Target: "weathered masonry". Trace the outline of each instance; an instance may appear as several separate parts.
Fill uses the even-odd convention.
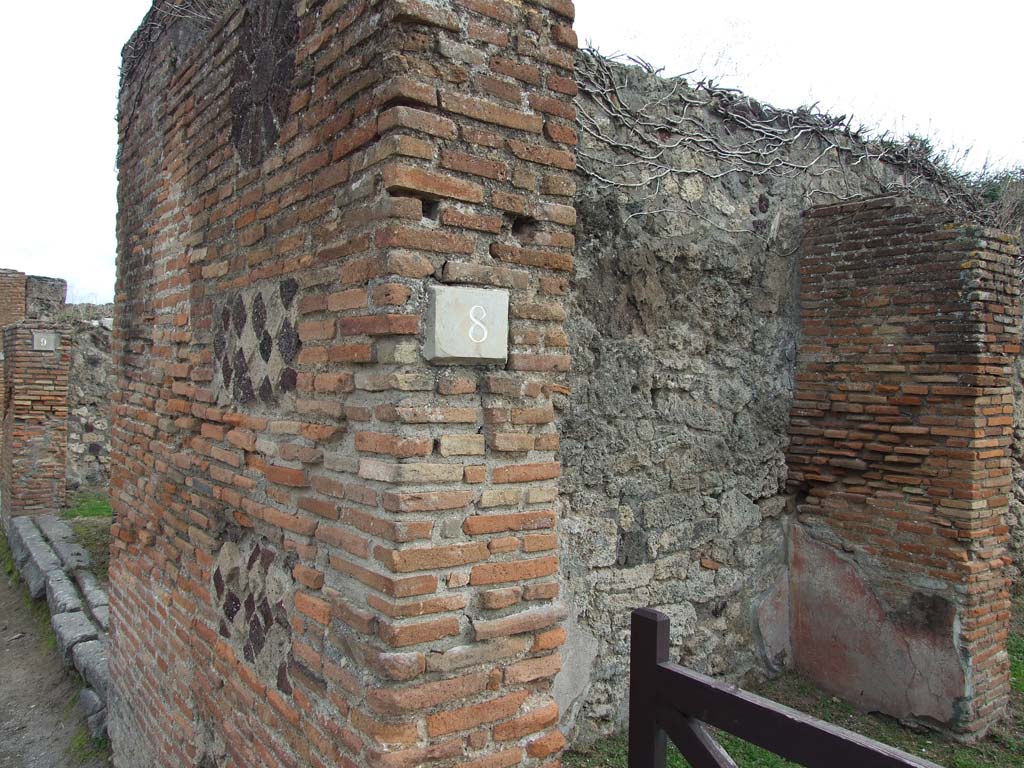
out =
[[[953,188],[930,168],[866,142],[823,116],[780,111],[739,94],[657,76],[583,52],[577,61],[580,125],[577,249],[567,324],[574,361],[562,421],[561,575],[570,617],[556,693],[579,740],[622,729],[625,719],[629,611],[642,604],[672,616],[672,657],[699,671],[736,680],[797,665],[810,673],[820,651],[850,661],[842,691],[854,704],[972,734],[991,723],[1005,685],[1001,627],[1006,618],[1006,580],[1019,571],[1024,549],[1005,549],[1004,521],[1019,543],[1021,483],[991,495],[991,509],[972,523],[924,518],[918,498],[941,454],[919,474],[918,492],[894,486],[891,500],[909,505],[888,515],[872,509],[863,516],[894,531],[893,538],[858,539],[840,529],[826,537],[829,515],[811,514],[823,487],[797,479],[804,463],[857,458],[826,453],[862,448],[806,442],[804,416],[792,402],[815,376],[806,374],[812,348],[844,338],[823,333],[816,312],[836,320],[862,303],[859,329],[905,312],[919,318],[935,312],[938,293],[964,333],[961,366],[975,365],[975,355],[1014,359],[1013,344],[973,336],[991,309],[970,296],[975,290],[992,292],[991,306],[1007,303],[1001,321],[1014,316],[1013,284],[994,291],[966,287],[984,276],[983,264],[956,269],[993,243],[1005,269],[1019,261],[1012,246],[970,226]],[[863,632],[828,634],[824,622],[790,633],[799,605],[790,599],[805,581],[809,567],[796,554],[819,544],[842,565],[832,576],[860,575],[861,601],[850,604],[850,624],[872,607],[887,638],[881,660],[877,638]],[[862,403],[876,429],[881,443],[892,442],[889,424],[947,419],[940,389],[924,398]],[[981,404],[993,392],[971,392],[957,407],[986,409],[984,460],[995,462],[1021,420],[1021,400]],[[899,347],[880,346],[872,356],[908,355],[907,385],[931,386],[922,363],[946,367],[950,360],[921,351],[937,344],[927,323],[907,324]],[[901,682],[917,663],[932,670],[950,660],[950,649],[957,649],[949,674],[965,677],[935,698],[919,686],[931,676],[913,678],[914,694],[854,672],[898,667]],[[825,212],[801,215],[823,203],[883,197],[859,214],[858,225],[872,235],[863,248],[845,230],[830,250]],[[987,478],[952,461],[949,469],[977,490],[949,492],[948,477],[926,493],[939,495],[984,494],[1006,481],[1005,468],[985,467]],[[928,558],[915,548],[935,549],[932,529],[949,538],[935,582],[919,577]],[[862,260],[845,297],[829,276],[854,256]],[[876,366],[860,336],[841,351],[856,365]],[[913,266],[899,266],[899,246],[916,238],[922,254]],[[953,625],[928,625],[929,605],[961,616]],[[988,362],[987,387],[1005,386],[1003,362]],[[899,455],[910,456],[933,443],[911,434]],[[826,383],[830,396],[854,368],[837,367]],[[930,212],[924,223],[902,213],[885,226],[886,216],[909,207]],[[817,579],[848,597],[850,581]],[[959,623],[977,616],[977,630],[963,637]],[[969,372],[952,367],[949,373],[974,388]],[[848,399],[890,397],[884,392],[847,394]],[[1020,442],[1014,439],[1014,471],[1020,474]],[[886,591],[894,579],[904,584],[899,596]],[[961,262],[949,263],[950,248],[961,248]],[[801,263],[814,259],[815,268],[802,278]],[[866,550],[869,546],[886,550],[884,561]],[[803,616],[813,615],[813,600],[805,599]],[[1005,521],[1005,494],[1015,494]],[[836,426],[810,425],[834,436]],[[992,326],[1011,336],[1014,324]]]
[[[701,671],[735,678],[794,665],[861,705],[975,735],[997,719],[1006,694],[1007,528],[1019,521],[1019,500],[1007,508],[1015,443],[1019,256],[1008,238],[968,225],[944,180],[814,114],[782,113],[727,92],[667,81],[575,51],[571,4],[562,0],[226,0],[158,2],[126,48],[120,109],[121,157],[112,491],[117,518],[112,566],[111,729],[118,766],[554,766],[568,734],[585,739],[624,725],[628,611],[645,604],[672,616],[672,656]]]
[[[15,515],[57,512],[64,504],[66,490],[85,486],[105,488],[109,469],[109,423],[109,306],[65,305],[66,281],[29,275],[11,270],[0,270],[0,333],[3,337],[3,357],[0,363],[0,491],[3,521]]]
[[[1012,481],[1013,363],[1020,350],[1020,252],[1006,235],[962,224],[942,208],[893,198],[880,199],[813,209],[807,216],[801,271],[802,332],[790,429],[789,480],[800,496],[789,542],[789,581],[780,598],[790,604],[791,653],[799,670],[863,708],[940,723],[964,732],[983,731],[1003,713],[1010,691],[1009,659],[1005,648],[1009,625],[1006,518]]]
[[[553,404],[569,366],[563,304],[574,246],[573,7],[568,0],[426,2],[422,0],[256,0],[197,4],[157,2],[126,50],[120,109],[121,150],[112,495],[117,517],[111,571],[111,734],[118,766],[293,766],[544,765],[555,761],[564,743],[551,690],[563,638],[555,522],[560,470]],[[427,364],[424,352],[428,309],[438,286],[473,286],[508,296],[508,362]],[[486,309],[502,305],[471,301],[465,329],[481,342]]]
[[[3,328],[3,430],[0,448],[0,492],[2,496],[4,517],[59,510],[64,503],[67,447],[67,398],[71,345],[66,327],[59,324],[25,320]]]
[[[3,358],[0,363],[0,494],[4,519],[24,514],[56,511],[64,502],[67,444],[67,402],[70,343],[65,326],[56,319],[57,310],[64,305],[66,286],[64,281],[2,269],[0,273],[0,320]]]

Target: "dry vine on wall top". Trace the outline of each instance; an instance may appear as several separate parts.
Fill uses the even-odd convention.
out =
[[[580,52],[576,72],[580,95],[576,100],[579,129],[597,144],[612,148],[617,159],[613,161],[579,148],[579,170],[603,187],[646,190],[645,201],[658,197],[665,178],[697,175],[714,180],[733,174],[789,178],[801,175],[812,177],[841,172],[869,160],[888,164],[897,172],[897,180],[879,180],[878,193],[905,192],[927,188],[943,197],[942,202],[972,219],[984,219],[984,205],[960,175],[933,158],[927,144],[911,142],[897,143],[882,137],[872,140],[851,126],[849,119],[820,113],[813,107],[793,111],[776,109],[752,99],[736,89],[723,88],[706,79],[692,85],[682,76],[662,79],[666,87],[659,97],[640,104],[630,92],[629,79],[637,70],[620,65],[589,48]],[[677,164],[679,148],[693,153],[688,164]],[[647,74],[656,74],[648,64],[633,58]],[[719,126],[706,118],[709,114],[723,123]],[[809,189],[808,198],[820,190]]]

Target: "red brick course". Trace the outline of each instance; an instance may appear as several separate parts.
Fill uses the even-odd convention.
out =
[[[968,733],[984,731],[1001,713],[1009,693],[1005,646],[1009,613],[1005,517],[1010,489],[1013,398],[1010,371],[1019,352],[1020,290],[1019,250],[1008,236],[959,223],[947,211],[895,198],[812,209],[807,215],[801,274],[802,325],[788,455],[790,485],[803,495],[798,510],[804,523],[824,522],[845,550],[866,554],[878,567],[869,584],[885,605],[897,606],[922,596],[948,601],[955,610],[959,634],[944,641],[958,644],[966,685],[949,728]]]
[[[559,473],[553,403],[567,367],[562,296],[545,289],[572,268],[572,198],[557,182],[574,161],[569,135],[544,125],[570,126],[571,97],[560,84],[573,76],[572,4],[563,0],[456,0],[444,6],[412,0],[298,2],[294,92],[277,141],[258,165],[244,169],[232,141],[231,78],[245,14],[237,9],[208,29],[186,19],[149,47],[122,87],[119,238],[112,495],[117,517],[111,567],[113,704],[110,725],[117,759],[127,767],[138,750],[159,765],[291,766],[548,765],[562,747],[551,683],[560,663],[556,645],[545,639],[566,613],[558,601],[552,511]],[[510,289],[510,366],[494,389],[495,367],[432,367],[421,356],[424,298],[432,281]],[[519,215],[535,220],[544,248],[523,248],[513,227]],[[523,599],[509,604],[481,596],[505,581],[521,586]],[[504,523],[486,518],[493,482],[507,495]],[[514,184],[527,167],[536,181],[527,189]]]

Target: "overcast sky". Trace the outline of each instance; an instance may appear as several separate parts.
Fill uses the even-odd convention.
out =
[[[1024,135],[1019,63],[1024,4],[1013,0],[979,0],[966,4],[862,0],[858,3],[764,2],[691,3],[673,0],[577,0],[577,33],[604,53],[630,53],[674,74],[696,70],[782,108],[814,103],[834,113],[852,113],[862,122],[885,129],[929,135],[943,146],[971,150],[967,163],[975,168],[988,158],[997,165],[1024,164]],[[109,301],[113,296],[116,199],[116,102],[120,49],[145,14],[151,0],[60,0],[56,3],[7,2],[0,34],[0,69],[3,73],[4,118],[0,122],[0,145],[7,150],[0,193],[3,215],[0,231],[0,266],[68,280],[70,301]]]

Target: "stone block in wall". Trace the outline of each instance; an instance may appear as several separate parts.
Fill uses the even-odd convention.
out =
[[[111,566],[111,733],[118,764],[361,765],[539,765],[557,758],[562,742],[551,684],[562,663],[556,520],[560,468],[555,403],[568,392],[564,299],[557,287],[573,266],[570,207],[543,193],[544,181],[574,167],[571,94],[566,87],[576,61],[571,2],[380,1],[364,3],[257,0],[225,4],[219,19],[149,17],[167,30],[154,38],[151,26],[128,48],[122,92],[119,281],[114,328],[115,387],[111,486],[116,518]],[[438,284],[508,292],[507,361],[430,365],[424,356],[426,299]],[[486,319],[472,304],[466,329]],[[510,64],[525,80],[500,72]]]
[[[1005,647],[1010,609],[1007,557],[1009,495],[1012,483],[1013,365],[1020,352],[1020,274],[1018,246],[1010,237],[963,222],[943,208],[893,196],[809,210],[801,262],[801,333],[788,455],[790,485],[801,496],[790,542],[792,642],[796,666],[825,687],[867,708],[941,725],[969,737],[981,734],[1001,716],[1009,694],[1008,658]]]

